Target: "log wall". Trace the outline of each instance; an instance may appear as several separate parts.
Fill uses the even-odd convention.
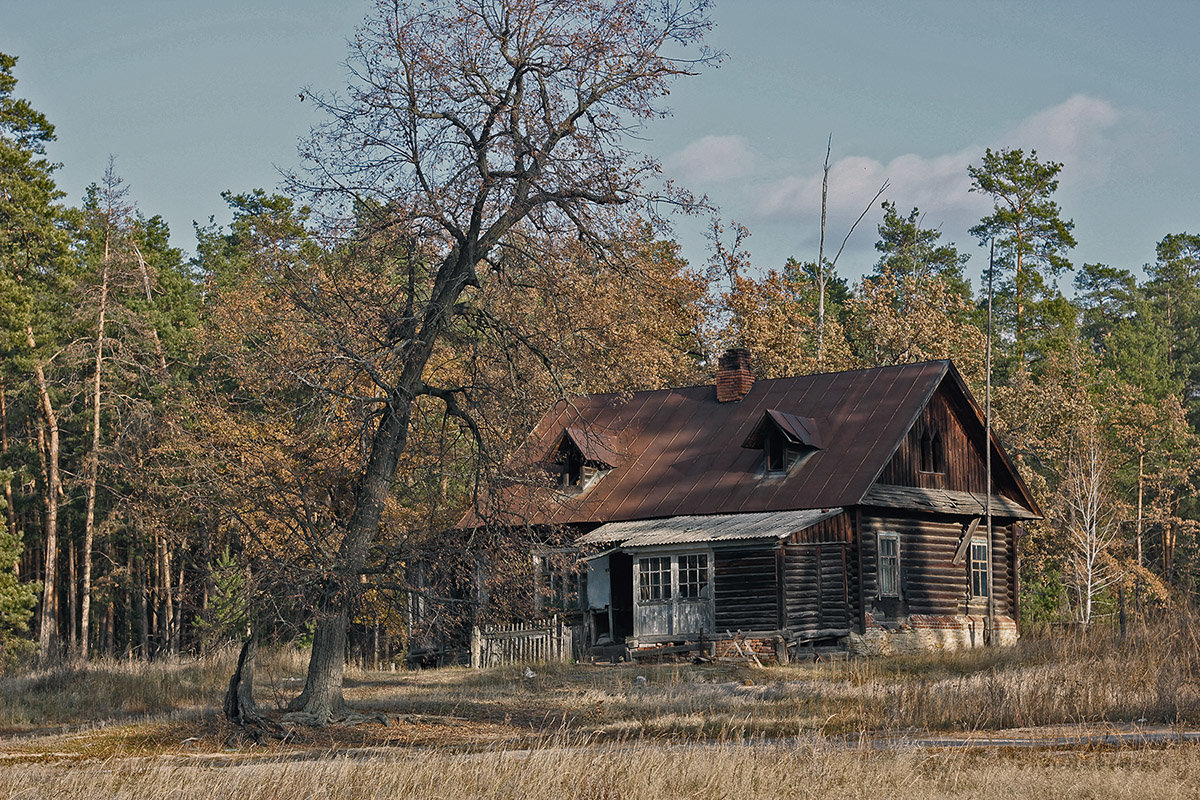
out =
[[[775,630],[781,628],[777,555],[775,547],[749,550],[716,550],[714,556],[715,627],[716,632],[742,630]]]
[[[963,398],[948,395],[944,386],[929,402],[878,478],[877,483],[916,487],[945,489],[982,494],[986,483],[986,461],[981,444],[983,440],[982,428],[974,411]],[[921,442],[926,431],[941,432],[944,472],[921,471]],[[993,451],[993,481],[998,494],[1015,499],[1022,495],[998,455]],[[974,437],[968,434],[970,430],[975,431]]]
[[[877,517],[863,515],[862,528],[864,598],[876,617],[888,618],[910,614],[933,615],[965,614],[968,610],[966,600],[969,587],[969,559],[956,566],[953,559],[965,530],[964,522],[953,520],[923,520]],[[992,553],[992,583],[996,597],[996,614],[1010,616],[1014,609],[1014,594],[1012,560],[1013,526],[998,527],[995,531]],[[877,533],[898,532],[900,541],[901,590],[899,599],[879,598],[877,579]]]
[[[786,600],[786,616],[785,627],[798,631],[853,627],[858,619],[857,554],[853,546],[843,543],[790,543],[784,546],[784,593]]]

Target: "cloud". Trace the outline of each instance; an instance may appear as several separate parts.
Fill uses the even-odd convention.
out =
[[[966,168],[976,151],[972,149],[929,159],[908,153],[886,163],[860,156],[844,157],[830,166],[828,199],[829,215],[834,218],[849,217],[852,223],[886,180],[890,185],[886,198],[902,198],[901,206],[936,207],[946,209],[976,206],[969,195],[969,180]],[[786,177],[764,186],[756,209],[767,218],[777,219],[809,217],[820,212],[822,173],[818,171],[809,175]]]
[[[668,171],[685,183],[692,182],[716,182],[746,177],[753,172],[755,158],[744,137],[732,135],[728,136],[706,136],[693,142],[667,159],[665,165]]]
[[[1060,104],[1036,113],[1021,122],[1006,136],[1007,146],[1038,150],[1039,158],[1058,161],[1064,164],[1062,179],[1063,184],[1089,185],[1101,181],[1110,171],[1114,161],[1127,142],[1122,123],[1131,118],[1130,114],[1120,112],[1106,101],[1078,93]]]
[[[826,248],[832,238],[835,248],[885,180],[891,184],[883,199],[894,200],[902,213],[915,206],[924,213],[924,226],[943,229],[948,240],[957,240],[960,246],[971,244],[962,235],[990,209],[990,200],[970,191],[969,164],[978,163],[986,146],[1036,149],[1040,158],[1064,162],[1062,186],[1076,188],[1102,183],[1116,162],[1136,144],[1132,113],[1119,111],[1106,101],[1080,94],[1026,117],[988,145],[967,145],[958,151],[929,157],[912,154],[900,155],[886,162],[858,155],[839,158],[830,168]],[[804,231],[800,240],[810,244],[819,234],[822,174],[820,168],[804,174],[790,175],[754,185],[753,214],[766,221],[791,224]],[[877,204],[855,232],[855,248],[862,249],[874,240],[874,226],[882,218]]]

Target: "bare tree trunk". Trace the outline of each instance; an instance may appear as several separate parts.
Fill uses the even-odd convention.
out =
[[[68,613],[68,652],[73,655],[77,652],[78,644],[77,628],[78,620],[78,583],[76,549],[75,543],[71,541],[69,537],[65,537],[67,557],[67,585],[66,589]]]
[[[368,550],[376,532],[395,474],[399,458],[406,445],[414,386],[419,385],[421,372],[436,339],[436,333],[424,343],[423,358],[419,354],[407,364],[401,383],[384,409],[372,440],[372,448],[357,495],[353,514],[347,525],[338,554],[336,574],[338,585],[322,603],[326,611],[318,617],[305,685],[302,692],[289,706],[289,711],[302,711],[319,724],[323,724],[343,714],[345,709],[342,687],[347,636],[349,593],[355,590]]]
[[[140,645],[143,660],[149,660],[151,654],[150,639],[150,604],[148,595],[149,583],[148,570],[144,569],[145,565],[145,559],[140,557],[137,560],[137,572],[139,585],[137,594],[138,602],[139,633]]]
[[[132,245],[137,258],[145,296],[148,303],[153,301],[150,275],[147,265],[138,246],[134,242]],[[157,329],[151,326],[151,334],[155,349],[160,373],[165,377],[168,371],[164,350]]]
[[[1143,531],[1144,466],[1144,442],[1143,449],[1139,454],[1139,460],[1137,490],[1136,533],[1136,554],[1138,567],[1144,566]]]
[[[181,652],[183,603],[185,584],[185,559],[181,556],[178,560],[178,576],[175,589],[174,600],[174,612],[171,625],[171,650],[173,654],[177,655]]]
[[[316,626],[305,686],[301,694],[289,706],[287,710],[301,712],[311,715],[317,724],[324,724],[345,713],[345,704],[342,690],[348,619],[348,611],[343,607],[331,613],[319,617]]]
[[[826,228],[828,181],[830,167],[831,133],[827,143],[827,151],[823,168],[822,199],[819,250],[817,264],[818,307],[817,332],[817,365],[819,369],[823,364],[824,348],[824,331],[826,278],[824,260],[824,245]]]
[[[109,244],[106,238],[102,276],[100,298],[95,346],[94,373],[92,387],[92,441],[87,463],[87,490],[82,560],[82,603],[80,623],[81,632],[79,653],[82,660],[89,660],[89,621],[92,592],[91,555],[94,541],[96,500],[98,483],[101,415],[101,398],[104,344],[108,293]]]
[[[57,543],[59,498],[62,491],[59,471],[60,437],[58,418],[51,401],[43,365],[35,359],[34,369],[40,408],[47,438],[45,445],[46,473],[45,501],[46,515],[44,532],[45,538],[45,564],[41,616],[39,630],[39,659],[44,662],[49,658],[58,638],[56,606],[56,570],[58,551]],[[27,325],[25,330],[27,343],[31,351],[37,350],[32,326]]]
[[[171,559],[171,551],[168,543],[163,538],[160,549],[161,557],[159,569],[159,576],[161,595],[160,647],[169,654],[174,655],[172,647],[174,636],[173,626],[174,616],[173,587]]]
[[[135,631],[135,620],[137,604],[136,597],[136,586],[137,582],[132,542],[128,542],[126,553],[126,583],[127,607],[123,626],[126,630],[126,655],[132,661],[134,651]]]

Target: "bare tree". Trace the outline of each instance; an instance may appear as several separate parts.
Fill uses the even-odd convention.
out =
[[[819,369],[824,365],[825,349],[824,337],[825,323],[825,300],[828,278],[824,254],[827,214],[828,187],[832,134],[830,134],[827,143],[827,150],[823,165],[822,193],[819,247],[816,269],[816,280],[818,291],[817,336],[817,363]],[[847,232],[834,258],[828,265],[830,270],[834,269],[839,258],[855,229],[880,197],[890,188],[890,181],[885,180],[876,193]]]
[[[1066,474],[1063,486],[1070,546],[1068,561],[1074,581],[1080,622],[1087,626],[1091,622],[1095,597],[1120,578],[1112,551],[1117,538],[1118,522],[1108,484],[1108,468],[1096,420],[1088,420],[1084,425],[1068,457]]]
[[[699,44],[710,27],[707,0],[612,0],[585,4],[555,0],[446,0],[424,3],[381,0],[352,41],[350,93],[345,97],[305,94],[331,115],[301,147],[310,169],[293,184],[310,195],[326,230],[344,230],[351,242],[372,242],[374,265],[388,264],[388,283],[372,279],[369,264],[351,259],[308,270],[307,294],[292,292],[297,313],[330,313],[339,303],[358,321],[353,342],[332,323],[312,338],[314,358],[297,380],[341,394],[359,416],[362,444],[346,501],[339,505],[316,605],[319,610],[305,688],[290,707],[319,723],[342,711],[342,671],[349,606],[377,532],[401,457],[406,451],[416,400],[435,398],[468,429],[475,424],[467,412],[466,387],[433,385],[425,367],[447,331],[480,317],[476,302],[481,287],[518,251],[526,263],[568,236],[603,254],[641,212],[656,220],[657,202],[689,202],[686,196],[648,190],[659,165],[627,149],[628,135],[665,113],[659,104],[674,80],[719,57]],[[357,376],[331,386],[332,374]]]

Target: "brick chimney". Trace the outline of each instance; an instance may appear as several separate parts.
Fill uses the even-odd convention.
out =
[[[716,384],[717,400],[722,403],[739,401],[745,397],[753,386],[754,380],[750,352],[743,348],[731,348],[719,357]]]

